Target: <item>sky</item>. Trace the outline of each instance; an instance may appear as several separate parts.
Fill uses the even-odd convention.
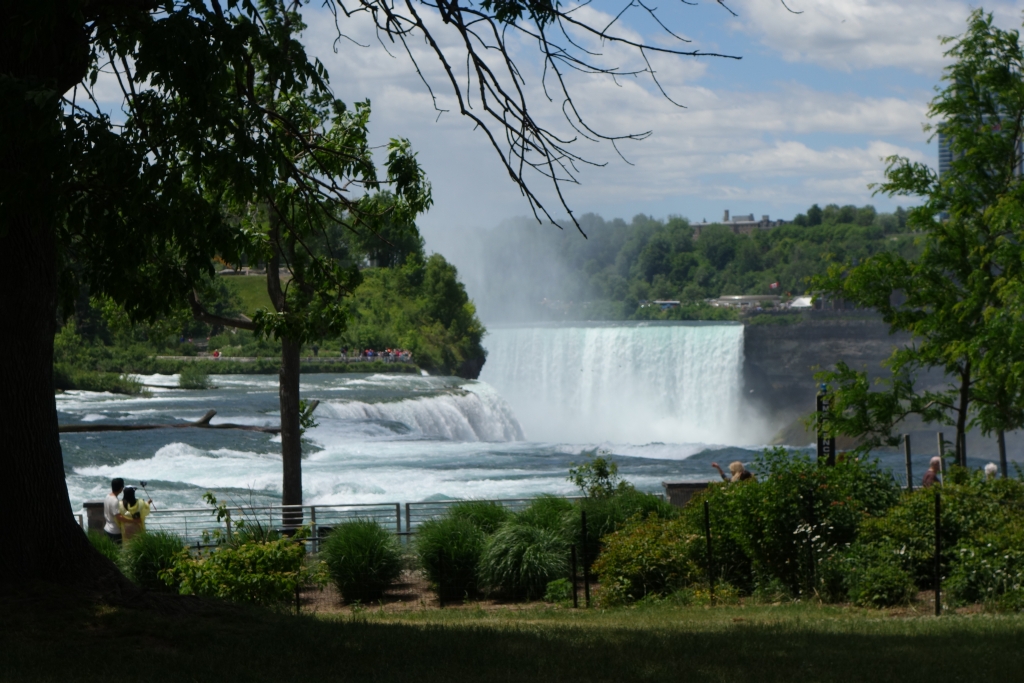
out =
[[[566,201],[576,214],[591,212],[610,218],[645,214],[660,218],[678,214],[695,221],[720,219],[724,212],[790,219],[813,203],[872,204],[882,212],[913,203],[913,199],[873,196],[869,184],[881,180],[886,156],[897,154],[936,166],[936,145],[922,128],[945,62],[939,36],[962,33],[973,4],[952,0],[786,0],[791,11],[778,0],[733,0],[727,3],[735,17],[715,1],[689,5],[678,2],[658,7],[664,24],[689,41],[683,48],[734,55],[742,59],[663,57],[651,60],[659,81],[675,104],[664,97],[650,79],[570,75],[573,100],[590,125],[606,134],[651,133],[647,140],[622,142],[617,147],[580,140],[572,145],[577,154],[605,166],[585,168],[578,174],[579,184],[565,187]],[[372,100],[372,141],[383,146],[392,136],[409,138],[432,183],[435,205],[419,220],[428,244],[445,229],[492,228],[511,218],[530,214],[530,207],[510,179],[484,134],[459,114],[438,62],[419,40],[409,45],[446,114],[436,112],[429,92],[401,47],[385,51],[365,17],[339,20],[345,38],[338,40],[333,17],[319,6],[309,6],[303,42],[327,66],[335,94],[345,101]],[[568,135],[559,100],[545,100],[535,45],[512,39],[513,53],[525,79],[523,87],[539,121]],[[669,47],[672,40],[633,7],[618,23],[624,35]],[[637,54],[591,41],[583,43],[603,66],[636,67]],[[1001,28],[1020,28],[1024,1],[986,4]],[[624,5],[600,0],[578,12],[582,19],[602,25]],[[548,182],[537,175],[528,181],[556,217],[564,216]],[[455,70],[461,69],[452,36],[434,16],[426,15],[443,48],[452,51]]]

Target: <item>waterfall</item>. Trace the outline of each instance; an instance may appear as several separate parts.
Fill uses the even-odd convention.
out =
[[[485,341],[489,354],[480,379],[491,385],[509,402],[529,440],[587,443],[609,442],[642,444],[651,442],[740,444],[750,443],[754,431],[745,409],[742,389],[743,327],[738,324],[580,324],[576,325],[499,328],[491,329]]]

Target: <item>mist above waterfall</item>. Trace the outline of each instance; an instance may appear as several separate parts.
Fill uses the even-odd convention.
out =
[[[604,324],[491,328],[486,343],[490,354],[480,379],[492,385],[512,407],[529,441],[598,443],[602,442],[639,444],[655,442],[743,445],[764,442],[765,427],[743,398],[743,326],[736,324]]]

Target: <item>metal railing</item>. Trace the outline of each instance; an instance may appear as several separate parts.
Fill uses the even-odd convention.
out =
[[[413,535],[417,527],[424,522],[442,517],[447,513],[448,509],[457,504],[467,502],[466,500],[445,500],[441,501],[429,501],[405,503],[405,526],[404,535]],[[504,507],[513,512],[518,512],[527,508],[536,498],[511,498],[509,499],[497,499],[483,500],[479,502],[492,503]],[[576,500],[580,497],[562,497],[566,500]]]

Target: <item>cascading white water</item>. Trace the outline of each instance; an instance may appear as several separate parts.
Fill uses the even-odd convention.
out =
[[[481,378],[507,399],[530,440],[565,442],[647,443],[652,442],[741,444],[754,438],[742,395],[743,327],[738,324],[642,324],[617,325],[543,326],[524,328],[491,328],[485,341],[489,354]]]
[[[339,428],[364,432],[397,431],[423,437],[459,441],[484,441],[495,442],[523,440],[523,434],[519,424],[506,402],[491,388],[478,382],[441,395],[375,403],[356,401],[326,401],[318,413],[327,419],[321,421],[321,426],[327,428],[336,420]]]

